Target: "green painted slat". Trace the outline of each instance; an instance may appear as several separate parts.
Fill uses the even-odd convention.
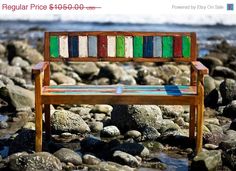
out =
[[[185,58],[189,58],[191,55],[191,38],[188,36],[183,36],[182,39],[182,49],[183,57]]]
[[[123,36],[116,36],[116,56],[119,57],[124,57],[125,55],[125,37]]]
[[[169,36],[163,36],[162,38],[163,50],[162,48],[163,55],[162,53],[163,58],[169,58],[173,57],[173,37]]]
[[[133,41],[133,54],[134,58],[139,58],[143,57],[143,36],[134,36]]]
[[[50,36],[50,57],[57,58],[59,57],[59,40],[58,36]]]

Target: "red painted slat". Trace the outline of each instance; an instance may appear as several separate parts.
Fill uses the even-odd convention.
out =
[[[101,57],[107,57],[107,36],[101,35],[99,35],[98,38],[98,56]]]
[[[182,57],[182,37],[180,36],[175,36],[174,39],[174,57]]]

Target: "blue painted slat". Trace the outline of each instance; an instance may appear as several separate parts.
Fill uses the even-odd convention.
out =
[[[78,43],[79,43],[78,40],[78,36],[69,36],[68,40],[69,48],[69,57],[78,57],[79,56]]]
[[[95,36],[88,36],[88,49],[89,57],[97,57],[97,37]]]
[[[144,46],[143,50],[144,50],[143,56],[146,57],[153,57],[153,36],[144,36],[144,42],[143,46]]]
[[[154,36],[153,39],[153,57],[161,57],[162,55],[162,38],[159,36]]]

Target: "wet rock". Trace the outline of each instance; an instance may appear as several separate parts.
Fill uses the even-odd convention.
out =
[[[217,150],[214,150],[210,151],[206,151],[200,152],[196,157],[195,156],[191,165],[191,169],[194,170],[209,171],[216,170],[218,166],[222,163],[221,156],[221,151]]]
[[[8,53],[8,58],[10,62],[15,56],[19,56],[28,61],[32,64],[35,64],[41,61],[43,61],[43,56],[35,49],[30,46],[26,43],[22,41],[12,41],[7,45]]]
[[[100,159],[95,156],[94,156],[90,154],[87,154],[83,155],[83,156],[82,160],[83,158],[83,162],[84,164],[93,165],[97,165],[102,161]]]
[[[110,65],[106,65],[100,69],[100,71],[98,75],[99,78],[105,77],[110,79],[111,81],[111,83],[116,83],[125,75],[127,75],[122,67],[119,66],[115,64],[108,64]]]
[[[29,62],[25,60],[24,60],[20,57],[14,57],[12,61],[11,60],[11,65],[19,67],[26,69],[29,65],[30,66]]]
[[[235,80],[231,79],[226,79],[225,81],[220,84],[220,92],[223,100],[223,104],[227,104],[231,102],[232,100],[236,100],[236,84]]]
[[[230,129],[231,129],[236,131],[236,119],[234,119],[230,125]]]
[[[127,132],[126,131],[125,137],[130,138],[135,138],[133,139],[140,137],[141,137],[142,134],[138,131],[136,130],[131,130]]]
[[[162,113],[159,107],[154,105],[115,105],[114,104],[113,109],[111,116],[111,122],[119,128],[120,130],[125,131],[133,129],[137,130],[138,129],[144,128],[146,126],[151,126],[157,129],[160,128],[162,121]]]
[[[153,127],[147,127],[149,126],[145,127],[142,131],[142,136],[143,134],[142,139],[145,140],[156,140],[159,136],[160,138],[160,133]]]
[[[90,124],[90,128],[92,132],[98,132],[102,130],[103,128],[103,123],[101,122],[93,122],[91,123]]]
[[[55,73],[50,77],[59,84],[71,85],[75,85],[76,83],[76,81],[74,79],[67,76],[62,73],[56,72],[58,73]]]
[[[164,145],[159,142],[155,141],[149,141],[144,143],[147,148],[151,151],[155,151],[162,150],[164,149]]]
[[[76,132],[83,133],[90,132],[89,126],[88,126],[80,116],[69,111],[63,110],[58,110],[53,113],[51,117],[51,123],[52,127],[55,131],[62,132]]]
[[[208,149],[209,150],[214,150],[218,148],[218,146],[213,144],[204,144],[204,148]]]
[[[110,115],[113,108],[112,106],[108,105],[95,105],[91,110],[90,112],[93,113],[106,113],[104,114]]]
[[[23,73],[20,67],[12,66],[7,65],[9,64],[4,63],[0,63],[0,74],[2,74],[8,77],[13,78],[19,76],[20,78],[23,74]]]
[[[227,78],[236,79],[236,72],[233,70],[229,68],[221,66],[217,66],[214,70],[213,72],[213,76],[216,77],[220,77]]]
[[[102,150],[106,143],[102,141],[95,137],[91,136],[87,137],[81,141],[81,147],[82,151],[87,152],[91,152],[96,153],[98,151]]]
[[[22,155],[16,158],[9,161],[9,168],[13,171],[23,171],[21,170],[27,171],[38,170],[36,171],[50,170],[57,171],[62,170],[62,165],[59,159],[49,153],[45,152],[39,152],[39,153],[24,155]]]
[[[232,102],[225,107],[223,111],[223,115],[230,118],[234,118],[232,119],[236,118],[236,100],[233,100]]]
[[[218,106],[219,97],[219,93],[217,89],[212,90],[206,97],[205,96],[204,103],[205,107],[209,107],[213,109],[216,109]]]
[[[228,166],[233,170],[236,170],[236,147],[233,147],[233,148],[226,150],[228,151],[223,151],[222,156],[223,163]]]
[[[111,149],[111,151],[121,151],[125,152],[134,156],[137,155],[142,157],[146,157],[149,156],[149,151],[146,147],[141,144],[135,143],[125,143],[118,145]]]
[[[184,109],[183,106],[177,105],[173,106],[169,105],[163,105],[159,106],[163,114],[163,118],[175,118],[180,116],[182,116],[180,115],[184,113]]]
[[[71,149],[63,148],[59,149],[61,150],[56,151],[53,155],[57,157],[61,162],[68,163],[72,163],[74,165],[78,165],[82,164],[82,160],[81,156],[72,150]]]
[[[113,137],[121,135],[120,134],[120,133],[119,129],[115,126],[108,126],[104,127],[100,134],[102,135],[100,136],[107,137]]]
[[[98,74],[99,70],[99,69],[96,65],[95,63],[91,62],[85,62],[87,63],[80,62],[76,62],[78,63],[73,63],[73,65],[71,65],[75,72],[79,74],[80,77],[87,77],[87,78]]]
[[[115,151],[113,154],[113,159],[114,161],[120,163],[118,164],[127,165],[133,167],[138,167],[140,164],[140,162],[133,156],[127,153],[120,151]]]
[[[7,99],[6,101],[10,103],[12,106],[16,108],[16,110],[25,110],[31,108],[33,108],[35,104],[34,102],[35,102],[34,98],[34,94],[33,92],[15,85],[8,85],[5,87],[0,88],[0,96]]]

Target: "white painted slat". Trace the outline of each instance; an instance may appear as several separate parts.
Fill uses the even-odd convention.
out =
[[[87,36],[79,36],[79,57],[88,57],[88,49]]]
[[[59,36],[59,53],[60,57],[67,58],[69,57],[68,44],[68,36]]]
[[[133,56],[133,40],[132,36],[125,36],[125,57],[128,58],[132,58]]]
[[[116,55],[116,37],[114,36],[107,36],[107,47],[108,57],[115,57]]]

